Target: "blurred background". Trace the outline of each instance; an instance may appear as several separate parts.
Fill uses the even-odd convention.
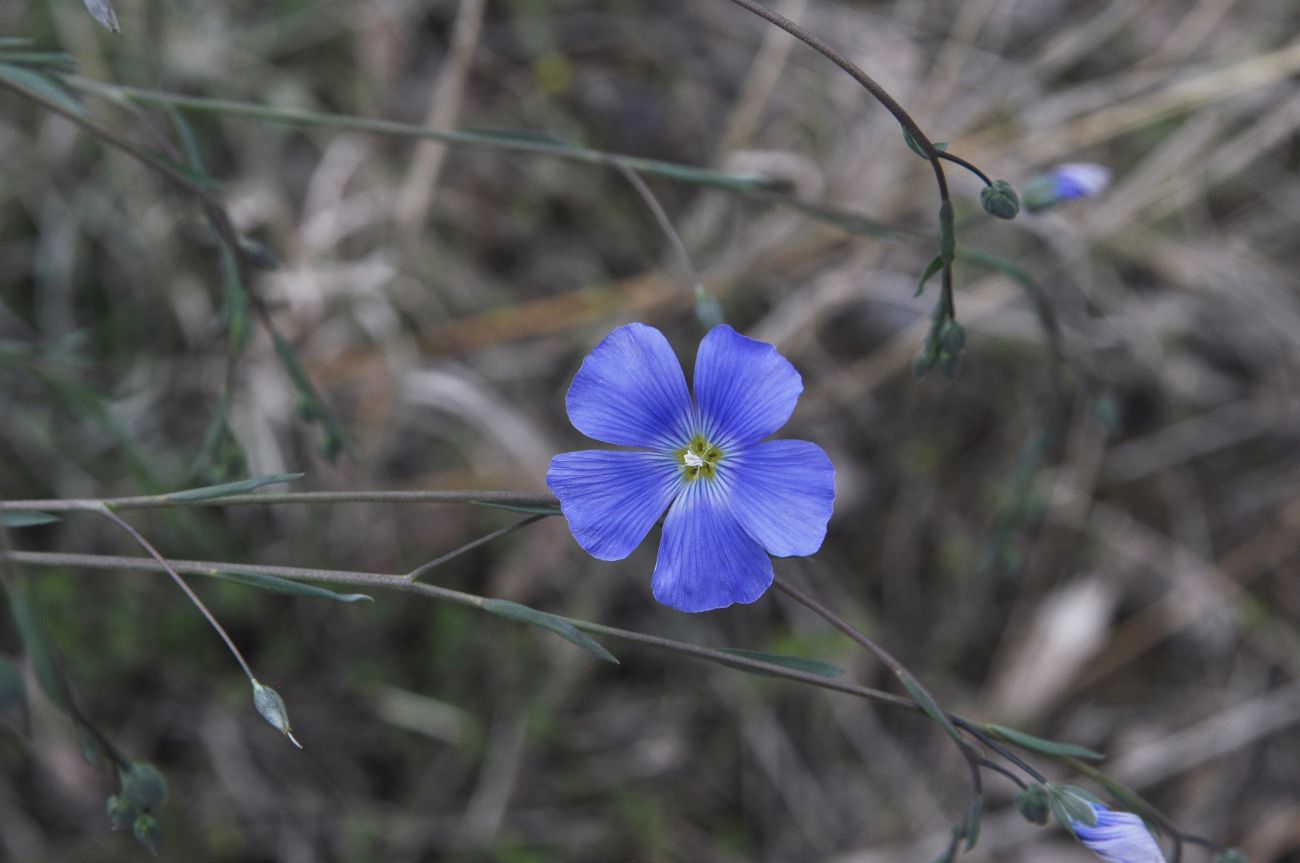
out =
[[[1300,6],[1281,0],[894,0],[773,0],[773,6],[845,52],[897,96],[931,137],[1017,187],[1060,162],[1099,162],[1115,174],[1104,194],[1003,223],[981,213],[977,178],[950,166],[963,257],[955,274],[967,348],[958,378],[911,376],[938,284],[912,297],[936,245],[934,179],[885,111],[823,58],[724,0],[230,0],[118,0],[119,37],[99,26],[77,0],[9,0],[0,7],[0,35],[69,54],[89,81],[428,126],[496,131],[760,178],[764,194],[740,194],[682,177],[642,174],[734,327],[776,344],[804,375],[805,393],[783,436],[818,441],[838,466],[837,511],[816,559],[777,561],[777,574],[803,586],[893,650],[951,710],[1107,752],[1105,767],[1189,831],[1242,847],[1256,863],[1300,861],[1300,276]],[[583,356],[614,326],[640,319],[664,330],[689,368],[702,328],[691,283],[642,196],[618,169],[482,144],[449,147],[331,124],[302,128],[263,118],[113,102],[74,82],[68,89],[114,135],[203,166],[236,228],[279,260],[247,283],[321,397],[313,404],[258,318],[241,307],[215,238],[193,196],[32,101],[0,89],[0,489],[7,499],[144,494],[287,470],[306,473],[295,489],[512,489],[541,492],[550,455],[588,445],[564,417],[564,393]],[[379,592],[373,604],[344,605],[191,578],[263,680],[285,696],[303,752],[293,748],[251,710],[247,683],[220,641],[172,583],[151,573],[25,567],[23,573],[87,715],[124,750],[167,776],[161,858],[212,861],[930,861],[969,799],[965,765],[932,722],[848,697],[606,640],[623,664],[607,666],[551,635],[460,608]],[[890,675],[817,618],[778,595],[718,613],[684,616],[651,601],[654,537],[625,562],[601,563],[580,552],[561,519],[547,519],[432,572],[433,583],[698,644],[787,652],[838,663],[857,682],[897,691]],[[402,573],[518,516],[464,505],[199,508],[126,515],[170,557]],[[16,860],[138,860],[147,853],[104,815],[112,771],[83,762],[74,725],[34,690],[29,735],[0,732],[0,857]],[[1037,828],[1014,813],[1010,784],[990,775],[983,836],[970,861],[1094,861],[1058,827]],[[100,518],[75,516],[9,534],[20,549],[138,555],[130,538]],[[0,654],[23,652],[6,612]],[[1040,758],[1053,780],[1079,779]]]

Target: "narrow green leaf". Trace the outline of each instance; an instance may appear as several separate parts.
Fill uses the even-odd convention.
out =
[[[904,129],[904,138],[907,145],[915,154],[928,161],[930,159],[929,155],[916,140],[911,133]],[[939,151],[946,151],[948,147],[947,142],[932,142],[933,147]]]
[[[362,601],[373,601],[373,597],[365,594],[344,594],[314,585],[269,575],[246,573],[214,572],[208,574],[212,577],[274,593],[298,596],[329,599],[346,603]]]
[[[972,850],[978,842],[982,822],[983,804],[982,796],[976,796],[972,801],[964,826],[965,846],[966,851]]]
[[[59,517],[52,514],[42,512],[13,510],[4,512],[2,521],[5,528],[19,528],[47,524],[60,521]]]
[[[179,491],[168,494],[164,498],[173,501],[193,501],[213,499],[250,492],[263,486],[296,481],[304,477],[304,473],[286,473],[256,477],[244,480]]]
[[[39,100],[53,104],[67,112],[79,116],[86,116],[85,108],[52,79],[40,73],[24,67],[0,62],[0,79],[4,79],[25,93]]]
[[[603,646],[562,618],[512,601],[491,598],[484,601],[481,608],[486,611],[514,621],[525,623],[547,629],[604,661],[618,664],[618,660]]]
[[[940,222],[940,257],[945,262],[950,263],[955,259],[956,241],[953,206],[950,201],[944,200],[941,205],[939,214]]]
[[[1050,756],[1073,757],[1085,760],[1104,760],[1105,755],[1079,745],[1058,742],[1035,736],[1015,729],[987,723],[983,729],[996,737],[1021,748]]]
[[[789,655],[735,648],[721,648],[724,652],[742,657],[761,661],[795,670],[827,677],[837,677],[845,674],[845,670],[828,662]],[[757,674],[765,674],[765,672],[754,669],[741,669]]]
[[[897,674],[901,683],[924,713],[942,726],[947,733],[962,747],[966,747],[966,741],[961,736],[947,715],[920,685],[910,673],[904,671]]]
[[[940,255],[936,255],[927,266],[919,281],[913,297],[920,297],[924,290],[927,281],[939,272],[944,267],[944,258]]]
[[[559,506],[537,505],[482,501],[474,501],[475,504],[491,508],[508,511],[535,515],[558,516],[563,514]]]
[[[49,698],[62,709],[67,710],[69,703],[69,686],[57,661],[54,646],[32,602],[25,585],[10,580],[8,593],[10,607],[25,651],[31,663],[37,679]]]

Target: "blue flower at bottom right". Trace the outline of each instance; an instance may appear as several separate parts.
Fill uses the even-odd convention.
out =
[[[1129,812],[1113,811],[1100,804],[1091,803],[1096,816],[1096,823],[1091,826],[1076,820],[1070,824],[1075,834],[1082,843],[1108,863],[1167,863],[1165,858],[1154,838],[1139,816]]]

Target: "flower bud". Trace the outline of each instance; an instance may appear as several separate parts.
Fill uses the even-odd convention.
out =
[[[129,770],[120,772],[120,781],[123,794],[141,810],[148,811],[158,806],[165,799],[167,791],[165,780],[155,768],[146,763],[134,763]]]
[[[1019,813],[1030,822],[1044,826],[1048,822],[1050,815],[1048,793],[1043,786],[1035,784],[1027,787],[1018,794],[1015,799],[1015,805]]]
[[[136,840],[155,856],[162,840],[162,834],[161,827],[157,819],[151,814],[143,813],[136,818],[133,824],[133,833]]]
[[[984,210],[995,217],[1003,219],[1014,219],[1020,210],[1020,202],[1015,190],[1007,180],[998,179],[986,186],[981,192],[980,199]]]
[[[124,829],[135,820],[140,813],[138,807],[125,794],[113,794],[106,800],[106,810],[114,830]]]

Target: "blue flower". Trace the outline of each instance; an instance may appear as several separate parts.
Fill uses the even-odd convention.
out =
[[[1023,201],[1028,210],[1035,212],[1065,201],[1088,197],[1094,197],[1101,193],[1109,184],[1111,177],[1110,169],[1102,165],[1091,163],[1065,163],[1031,179],[1024,188]]]
[[[651,588],[657,601],[682,611],[699,612],[757,600],[773,582],[770,556],[809,556],[821,547],[834,501],[834,467],[821,447],[801,440],[765,440],[787,421],[803,388],[798,372],[772,345],[745,337],[726,325],[715,326],[700,343],[694,374],[694,405],[681,368],[663,334],[638,322],[616,329],[586,357],[568,392],[565,407],[574,426],[589,438],[638,450],[588,450],[555,455],[546,477],[578,544],[599,560],[623,560],[638,546],[661,516],[667,512]]]
[[[1132,813],[1113,811],[1100,804],[1090,803],[1096,815],[1096,824],[1091,826],[1077,820],[1072,822],[1072,829],[1082,843],[1109,863],[1165,863],[1165,857],[1140,817]]]

